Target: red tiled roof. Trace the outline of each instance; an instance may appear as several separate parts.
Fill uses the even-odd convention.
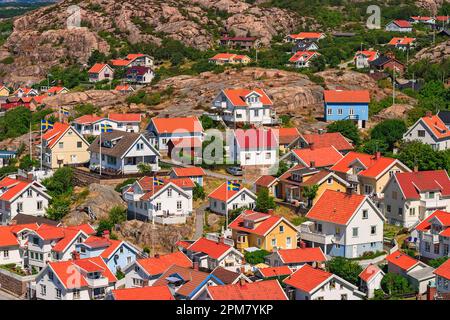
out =
[[[292,34],[289,36],[295,39],[318,39],[323,36],[323,33],[317,32],[301,32],[297,34]]]
[[[201,148],[202,146],[202,142],[199,138],[195,137],[185,137],[187,138],[172,139],[170,140],[175,147],[180,148]]]
[[[236,129],[234,133],[237,143],[242,150],[256,149],[261,150],[265,150],[274,149],[278,147],[278,142],[274,133],[272,130],[258,129],[250,129],[246,130],[240,129]]]
[[[182,240],[179,240],[176,244],[177,246],[181,246],[182,248],[186,249],[193,243],[191,242],[186,241]]]
[[[344,151],[353,149],[353,147],[349,141],[339,132],[335,132],[331,133],[327,133],[305,134],[302,135],[306,142],[309,144],[313,143],[315,148],[321,148],[334,146],[338,151]]]
[[[432,171],[407,172],[403,173],[396,173],[395,176],[400,188],[402,191],[406,199],[420,199],[420,193],[428,191],[439,191],[444,196],[450,196],[450,178],[445,170],[436,170]]]
[[[373,264],[369,264],[359,275],[359,279],[360,278],[367,283],[368,282],[382,270],[378,267],[379,266]]]
[[[396,251],[386,257],[386,260],[390,263],[397,266],[403,270],[407,271],[417,264],[419,261],[411,257],[410,256],[399,251]]]
[[[13,179],[8,177],[4,177],[0,182],[0,189],[4,189],[2,194],[0,194],[0,200],[7,201],[9,201],[18,195],[26,189],[30,184],[29,182]]]
[[[314,163],[315,167],[325,167],[330,166],[336,163],[343,158],[342,154],[337,151],[332,145],[331,147],[317,148],[314,147],[313,149],[307,148],[301,149],[297,149],[291,150],[295,155],[303,161],[306,166],[310,166],[312,161],[316,162]]]
[[[411,18],[415,20],[424,21],[431,20],[433,18],[426,16],[414,16]]]
[[[90,123],[96,122],[103,119],[102,117],[95,115],[84,115],[82,116],[75,119],[74,118],[74,122],[75,122],[79,124],[92,124]]]
[[[212,60],[228,60],[233,58],[237,55],[236,54],[228,53],[219,53],[209,59]]]
[[[3,247],[17,246],[19,245],[18,241],[16,237],[11,231],[11,227],[9,226],[0,226],[0,248]]]
[[[135,60],[137,58],[145,56],[145,54],[139,53],[135,54],[128,54],[126,58],[131,61]]]
[[[246,210],[245,212],[240,215],[233,221],[229,224],[229,228],[234,230],[241,231],[262,236],[263,236],[270,230],[280,223],[283,219],[282,217],[268,214],[261,213],[250,210]],[[255,222],[255,225],[253,229],[247,228],[244,226],[244,222],[247,218],[247,216],[251,216],[257,213],[259,218],[263,217],[265,219],[259,222]]]
[[[316,55],[318,55],[320,54],[314,51],[298,51],[288,60],[291,62],[296,62],[301,60],[305,62],[309,61],[312,58]]]
[[[197,117],[190,117],[168,118],[155,118],[157,117],[151,119],[158,133],[173,133],[177,131],[181,133],[183,132],[196,133],[204,131],[200,122]]]
[[[88,71],[88,73],[98,73],[102,71],[103,69],[104,68],[108,66],[107,64],[97,63],[93,65]]]
[[[334,223],[342,225],[346,225],[357,209],[362,204],[366,197],[362,195],[352,194],[330,190],[328,188],[322,195],[313,206],[307,214],[306,217],[310,219]]]
[[[117,85],[114,90],[119,91],[131,91],[134,89],[131,86],[126,84],[127,85]]]
[[[436,217],[443,225],[445,227],[450,227],[450,213],[445,211],[440,210],[436,210],[429,216],[419,224],[416,226],[416,230],[421,231],[426,231],[430,229],[431,225],[431,220]]]
[[[450,18],[450,16],[436,16],[436,20],[439,21],[448,21]]]
[[[292,142],[300,136],[300,131],[296,128],[280,128],[276,129],[272,129],[278,139],[280,145],[284,145],[292,143]]]
[[[187,178],[177,178],[173,179],[157,178],[163,181],[163,185],[153,186],[153,177],[144,176],[146,177],[141,178],[138,182],[142,189],[146,192],[141,198],[143,200],[147,200],[151,198],[154,194],[158,193],[161,189],[166,187],[170,183],[172,183],[179,187],[183,189],[189,188],[193,188],[195,185],[191,179]]]
[[[261,89],[257,88],[252,90],[241,88],[237,88],[235,89],[224,89],[223,92],[224,94],[230,101],[234,106],[247,107],[248,105],[245,99],[248,95],[254,92],[255,92],[260,96],[260,100],[263,105],[268,105],[272,107],[273,103],[263,89]]]
[[[277,180],[277,178],[270,175],[264,175],[260,177],[255,181],[255,185],[265,187],[269,187],[273,182]]]
[[[370,94],[368,90],[325,90],[324,93],[324,101],[327,103],[370,103]]]
[[[218,286],[209,286],[207,289],[212,300],[287,300],[287,297],[277,280],[268,280],[266,281],[260,281],[251,283],[222,285]]]
[[[297,271],[283,281],[286,284],[293,287],[305,292],[309,293],[316,288],[321,284],[333,276],[334,275],[330,273],[319,269],[316,269],[307,264],[301,266]]]
[[[43,134],[42,138],[47,141],[49,149],[50,148],[52,148],[62,135],[68,130],[70,126],[68,125],[69,124],[56,122],[57,123],[54,123],[53,129],[48,130],[47,132]]]
[[[200,238],[191,245],[188,249],[189,251],[198,252],[202,252],[206,254],[210,257],[214,259],[218,259],[223,256],[226,252],[232,248],[232,247],[228,245],[221,242],[213,241],[203,237],[201,238]]]
[[[203,168],[199,167],[189,167],[183,168],[179,167],[181,168],[173,168],[172,170],[177,177],[185,177],[200,176],[204,176],[207,174],[206,173]]]
[[[143,268],[149,275],[157,275],[161,274],[168,268],[173,265],[177,265],[179,266],[188,268],[192,266],[192,262],[186,255],[181,252],[176,252],[169,254],[156,256],[154,257],[142,259],[137,259],[137,264]]]
[[[277,251],[280,256],[282,260],[285,264],[296,263],[320,262],[326,261],[326,258],[320,247],[316,247],[314,248],[306,248],[286,249],[282,249]]]
[[[112,114],[108,114],[108,118],[111,120],[119,122],[140,122],[141,120],[142,114],[126,113],[125,114],[111,113]]]
[[[113,293],[114,300],[175,300],[168,286],[163,285],[161,286],[150,286],[138,288],[132,288],[120,289],[112,290],[112,295]]]
[[[69,244],[75,241],[77,237],[80,233],[80,231],[71,229],[63,229],[63,234],[64,236],[52,247],[52,251],[57,252],[62,252],[66,249]]]
[[[358,175],[368,177],[375,178],[390,167],[396,162],[396,159],[380,156],[379,157],[363,153],[353,152],[349,152],[338,162],[330,169],[338,172],[347,173],[351,169],[350,166],[357,160],[363,164],[366,168],[358,173]]]
[[[124,59],[114,59],[110,61],[113,66],[120,67],[128,66],[128,65],[131,61]]]
[[[406,20],[394,20],[393,23],[402,28],[411,28],[412,26],[410,22]]]
[[[437,268],[436,268],[434,272],[435,274],[448,280],[450,280],[450,259],[449,259],[446,261]]]
[[[57,93],[64,90],[65,89],[66,89],[65,87],[55,86],[53,87],[52,87],[49,89],[48,89],[47,93]]]
[[[378,51],[366,50],[362,50],[364,51],[357,51],[355,55],[355,57],[360,54],[365,55],[363,56],[367,57],[368,61],[373,61],[377,58],[378,54]]]
[[[421,120],[432,132],[438,139],[449,138],[450,136],[450,131],[442,120],[436,115],[431,115],[433,116],[426,116],[421,118]]]
[[[107,259],[123,244],[123,241],[109,239],[109,246],[102,252],[100,256]]]
[[[88,235],[92,235],[96,233],[96,230],[88,223],[84,223],[86,224],[82,224],[73,226],[66,227],[67,229],[71,229],[78,230],[82,231]]]
[[[413,43],[416,39],[414,38],[410,38],[406,37],[402,38],[398,37],[394,37],[389,43],[389,45],[398,45],[396,44],[407,45]]]
[[[287,266],[277,266],[279,267],[274,267],[260,268],[259,271],[264,278],[267,278],[284,276],[292,274],[292,270]]]
[[[243,189],[241,184],[241,187],[239,191],[228,190],[226,181],[222,184],[208,195],[209,198],[212,198],[221,201],[227,201],[234,197],[238,192]]]

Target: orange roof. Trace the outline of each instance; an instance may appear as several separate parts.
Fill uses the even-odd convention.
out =
[[[88,73],[98,73],[102,71],[103,69],[104,68],[108,66],[109,65],[101,63],[97,63],[95,64],[89,69]]]
[[[272,129],[275,134],[276,137],[278,138],[279,144],[283,145],[292,143],[292,142],[300,136],[300,131],[296,128],[281,128],[277,129]]]
[[[412,27],[411,23],[409,21],[405,20],[394,20],[393,23],[402,28],[408,28]]]
[[[320,55],[316,52],[312,51],[298,51],[288,60],[291,62],[296,62],[301,60],[305,62],[308,61],[316,55]]]
[[[225,202],[229,200],[235,196],[241,189],[242,191],[242,184],[239,191],[228,190],[226,181],[222,184],[208,195],[208,197],[214,199]]]
[[[57,93],[64,90],[65,89],[67,88],[59,86],[53,86],[55,87],[50,87],[52,88],[48,89],[47,93]]]
[[[197,117],[189,117],[167,118],[159,118],[154,117],[151,120],[155,128],[159,134],[164,133],[184,132],[195,133],[202,132],[203,130],[202,126],[200,122]]]
[[[326,261],[326,258],[320,247],[316,247],[314,248],[307,248],[285,249],[281,249],[277,251],[280,256],[284,264],[297,263],[320,262]]]
[[[440,210],[436,210],[429,216],[419,224],[417,225],[416,230],[421,231],[426,231],[430,229],[431,225],[431,220],[435,218],[436,218],[441,222],[444,227],[450,227],[450,213],[445,211]]]
[[[301,32],[297,34],[291,34],[290,36],[295,39],[317,39],[321,38],[324,34],[323,33],[315,32]]]
[[[373,264],[369,264],[359,275],[360,278],[367,283],[368,282],[382,270],[378,267],[379,266]]]
[[[368,90],[324,90],[324,99],[325,103],[370,103],[370,94]]]
[[[181,168],[173,168],[172,170],[177,177],[186,177],[201,176],[205,176],[206,174],[206,172],[200,167],[189,167],[183,168],[179,167]]]
[[[186,255],[181,252],[177,252],[169,254],[163,255],[158,255],[154,257],[142,259],[137,259],[136,261],[138,265],[144,269],[147,274],[152,275],[157,275],[161,274],[168,268],[173,265],[177,265],[179,266],[188,268],[192,266],[192,262]]]
[[[268,280],[266,281],[260,281],[251,283],[214,286],[209,286],[207,290],[212,300],[288,300],[287,297],[282,288],[277,280]]]
[[[305,292],[309,293],[311,292],[324,282],[334,275],[330,273],[319,269],[316,269],[307,264],[301,266],[297,271],[283,281],[286,284],[293,287]]]
[[[265,187],[269,187],[273,182],[277,180],[277,178],[270,175],[264,175],[260,177],[255,181],[255,185]]]
[[[448,138],[450,137],[450,131],[442,120],[436,115],[432,115],[430,116],[425,116],[421,118],[421,120],[432,132],[435,136],[435,137],[439,139]]]
[[[10,226],[0,226],[0,248],[3,247],[17,246],[19,245],[18,241],[16,237],[11,231],[11,230]]]
[[[69,124],[56,122],[57,123],[54,123],[53,129],[48,130],[42,137],[45,140],[47,140],[48,146],[50,148],[52,148],[62,135],[68,130],[70,126],[68,125]]]
[[[434,273],[439,276],[444,278],[450,280],[450,259],[449,259],[446,261],[437,268],[435,269]]]
[[[252,90],[241,88],[237,88],[235,89],[224,89],[223,92],[224,94],[234,106],[245,107],[249,106],[248,105],[245,99],[248,95],[254,92],[255,92],[260,96],[260,100],[263,105],[268,105],[272,107],[273,103],[264,90],[257,88]]]
[[[349,173],[348,172],[356,161],[360,163],[366,168],[357,174],[359,175],[367,177],[375,178],[390,167],[397,161],[396,159],[374,155],[371,155],[363,153],[353,152],[349,152],[329,170],[345,173]]]
[[[74,242],[81,231],[77,230],[68,229],[64,229],[63,232],[63,237],[53,246],[52,251],[57,252],[63,252],[70,244]]]
[[[274,267],[260,268],[259,271],[264,278],[267,278],[284,276],[292,274],[292,270],[287,266],[277,266],[279,267]]]
[[[175,300],[168,286],[163,285],[161,286],[150,286],[138,288],[134,288],[120,289],[112,290],[112,295],[113,293],[114,300]]]
[[[25,181],[13,179],[8,177],[4,177],[0,182],[0,189],[4,189],[2,194],[0,194],[0,200],[7,201],[11,200],[12,199],[25,190],[30,184],[30,183]]]
[[[408,172],[400,173],[396,173],[395,178],[403,194],[406,199],[420,199],[420,193],[423,193],[427,191],[436,191],[440,192],[442,196],[450,196],[450,179],[448,175],[446,170],[431,170],[429,171]]]
[[[209,59],[214,60],[226,60],[234,58],[237,55],[230,53],[219,53],[217,54],[211,58]]]
[[[107,259],[122,245],[123,241],[109,239],[110,245],[102,252],[100,256]]]
[[[317,201],[306,215],[306,217],[310,219],[334,223],[342,225],[346,225],[360,205],[361,205],[366,198],[364,195],[350,194],[327,189]]]
[[[153,177],[146,177],[141,178],[138,182],[142,189],[146,192],[141,198],[143,200],[147,200],[151,198],[154,194],[158,193],[161,189],[165,187],[170,183],[172,183],[179,187],[183,189],[189,188],[193,188],[195,185],[191,179],[187,178],[177,178],[173,179],[157,178],[163,181],[163,185],[154,186]]]
[[[334,164],[343,158],[342,154],[337,151],[332,145],[331,147],[318,148],[298,149],[291,150],[297,157],[303,161],[306,166],[310,166],[312,161],[315,162],[315,167],[325,167],[330,166]]]
[[[190,251],[197,252],[201,252],[206,254],[210,257],[214,259],[218,259],[223,256],[226,252],[230,250],[232,247],[222,242],[214,241],[202,237],[195,241],[188,249]]]
[[[137,58],[145,56],[145,54],[139,53],[135,54],[128,54],[126,58],[128,60],[132,61],[136,59]]]
[[[262,236],[265,236],[267,232],[271,230],[283,220],[282,217],[253,211],[251,210],[247,210],[241,214],[234,220],[229,224],[229,228],[234,230],[241,231]],[[254,224],[253,229],[245,227],[244,221],[250,218],[250,220],[254,214],[257,220]]]
[[[96,115],[84,115],[75,119],[74,120],[75,123],[82,124],[90,124],[98,121],[103,119],[104,118]]]
[[[378,51],[366,50],[362,50],[364,51],[357,51],[355,55],[355,59],[356,57],[356,56],[361,54],[367,57],[368,61],[373,61],[377,58],[378,54]]]
[[[66,227],[67,229],[71,229],[78,230],[82,231],[88,235],[92,235],[96,233],[96,230],[88,223],[84,223],[86,224],[82,224],[73,226]]]
[[[131,91],[134,89],[131,86],[126,84],[127,85],[117,85],[114,90],[119,91]]]
[[[419,261],[411,257],[410,256],[399,251],[396,251],[386,257],[386,260],[390,263],[397,266],[403,270],[407,271],[417,264]]]
[[[404,45],[408,45],[413,43],[416,39],[414,38],[410,38],[406,37],[402,38],[398,37],[394,37],[389,43],[389,45],[399,45],[397,44]]]
[[[331,147],[332,146],[338,150],[338,151],[349,150],[353,149],[353,147],[349,141],[339,132],[335,132],[331,133],[327,133],[305,134],[301,135],[308,144],[312,144],[313,142],[315,148]]]
[[[187,137],[185,138],[175,139],[171,139],[170,142],[175,146],[179,148],[201,148],[202,146],[202,142],[199,138],[195,137]]]
[[[120,67],[128,66],[128,65],[131,61],[124,59],[114,59],[110,61],[113,66]]]
[[[140,122],[141,120],[142,114],[138,114],[128,113],[124,114],[112,113],[110,114],[108,114],[108,118],[111,120],[118,122]]]

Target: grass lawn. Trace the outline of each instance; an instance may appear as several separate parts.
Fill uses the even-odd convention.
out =
[[[394,238],[399,233],[402,228],[398,226],[388,224],[384,224],[384,236],[388,238]]]

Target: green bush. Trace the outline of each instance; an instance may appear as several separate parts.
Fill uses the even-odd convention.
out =
[[[265,256],[266,256],[271,253],[265,250],[258,250],[256,251],[250,252],[246,252],[245,255],[245,260],[250,264],[254,265],[265,262]]]
[[[385,292],[392,296],[397,296],[405,294],[414,292],[414,291],[410,286],[407,280],[403,277],[399,275],[392,273],[387,272],[383,278],[381,282],[381,286],[384,292]]]
[[[326,262],[326,267],[329,272],[333,273],[355,285],[358,285],[359,279],[359,275],[363,270],[361,266],[357,262],[347,259],[343,257],[333,257],[332,259]]]

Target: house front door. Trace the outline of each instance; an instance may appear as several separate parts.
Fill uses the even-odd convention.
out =
[[[352,258],[358,257],[357,256],[357,245],[353,245],[352,248]]]

